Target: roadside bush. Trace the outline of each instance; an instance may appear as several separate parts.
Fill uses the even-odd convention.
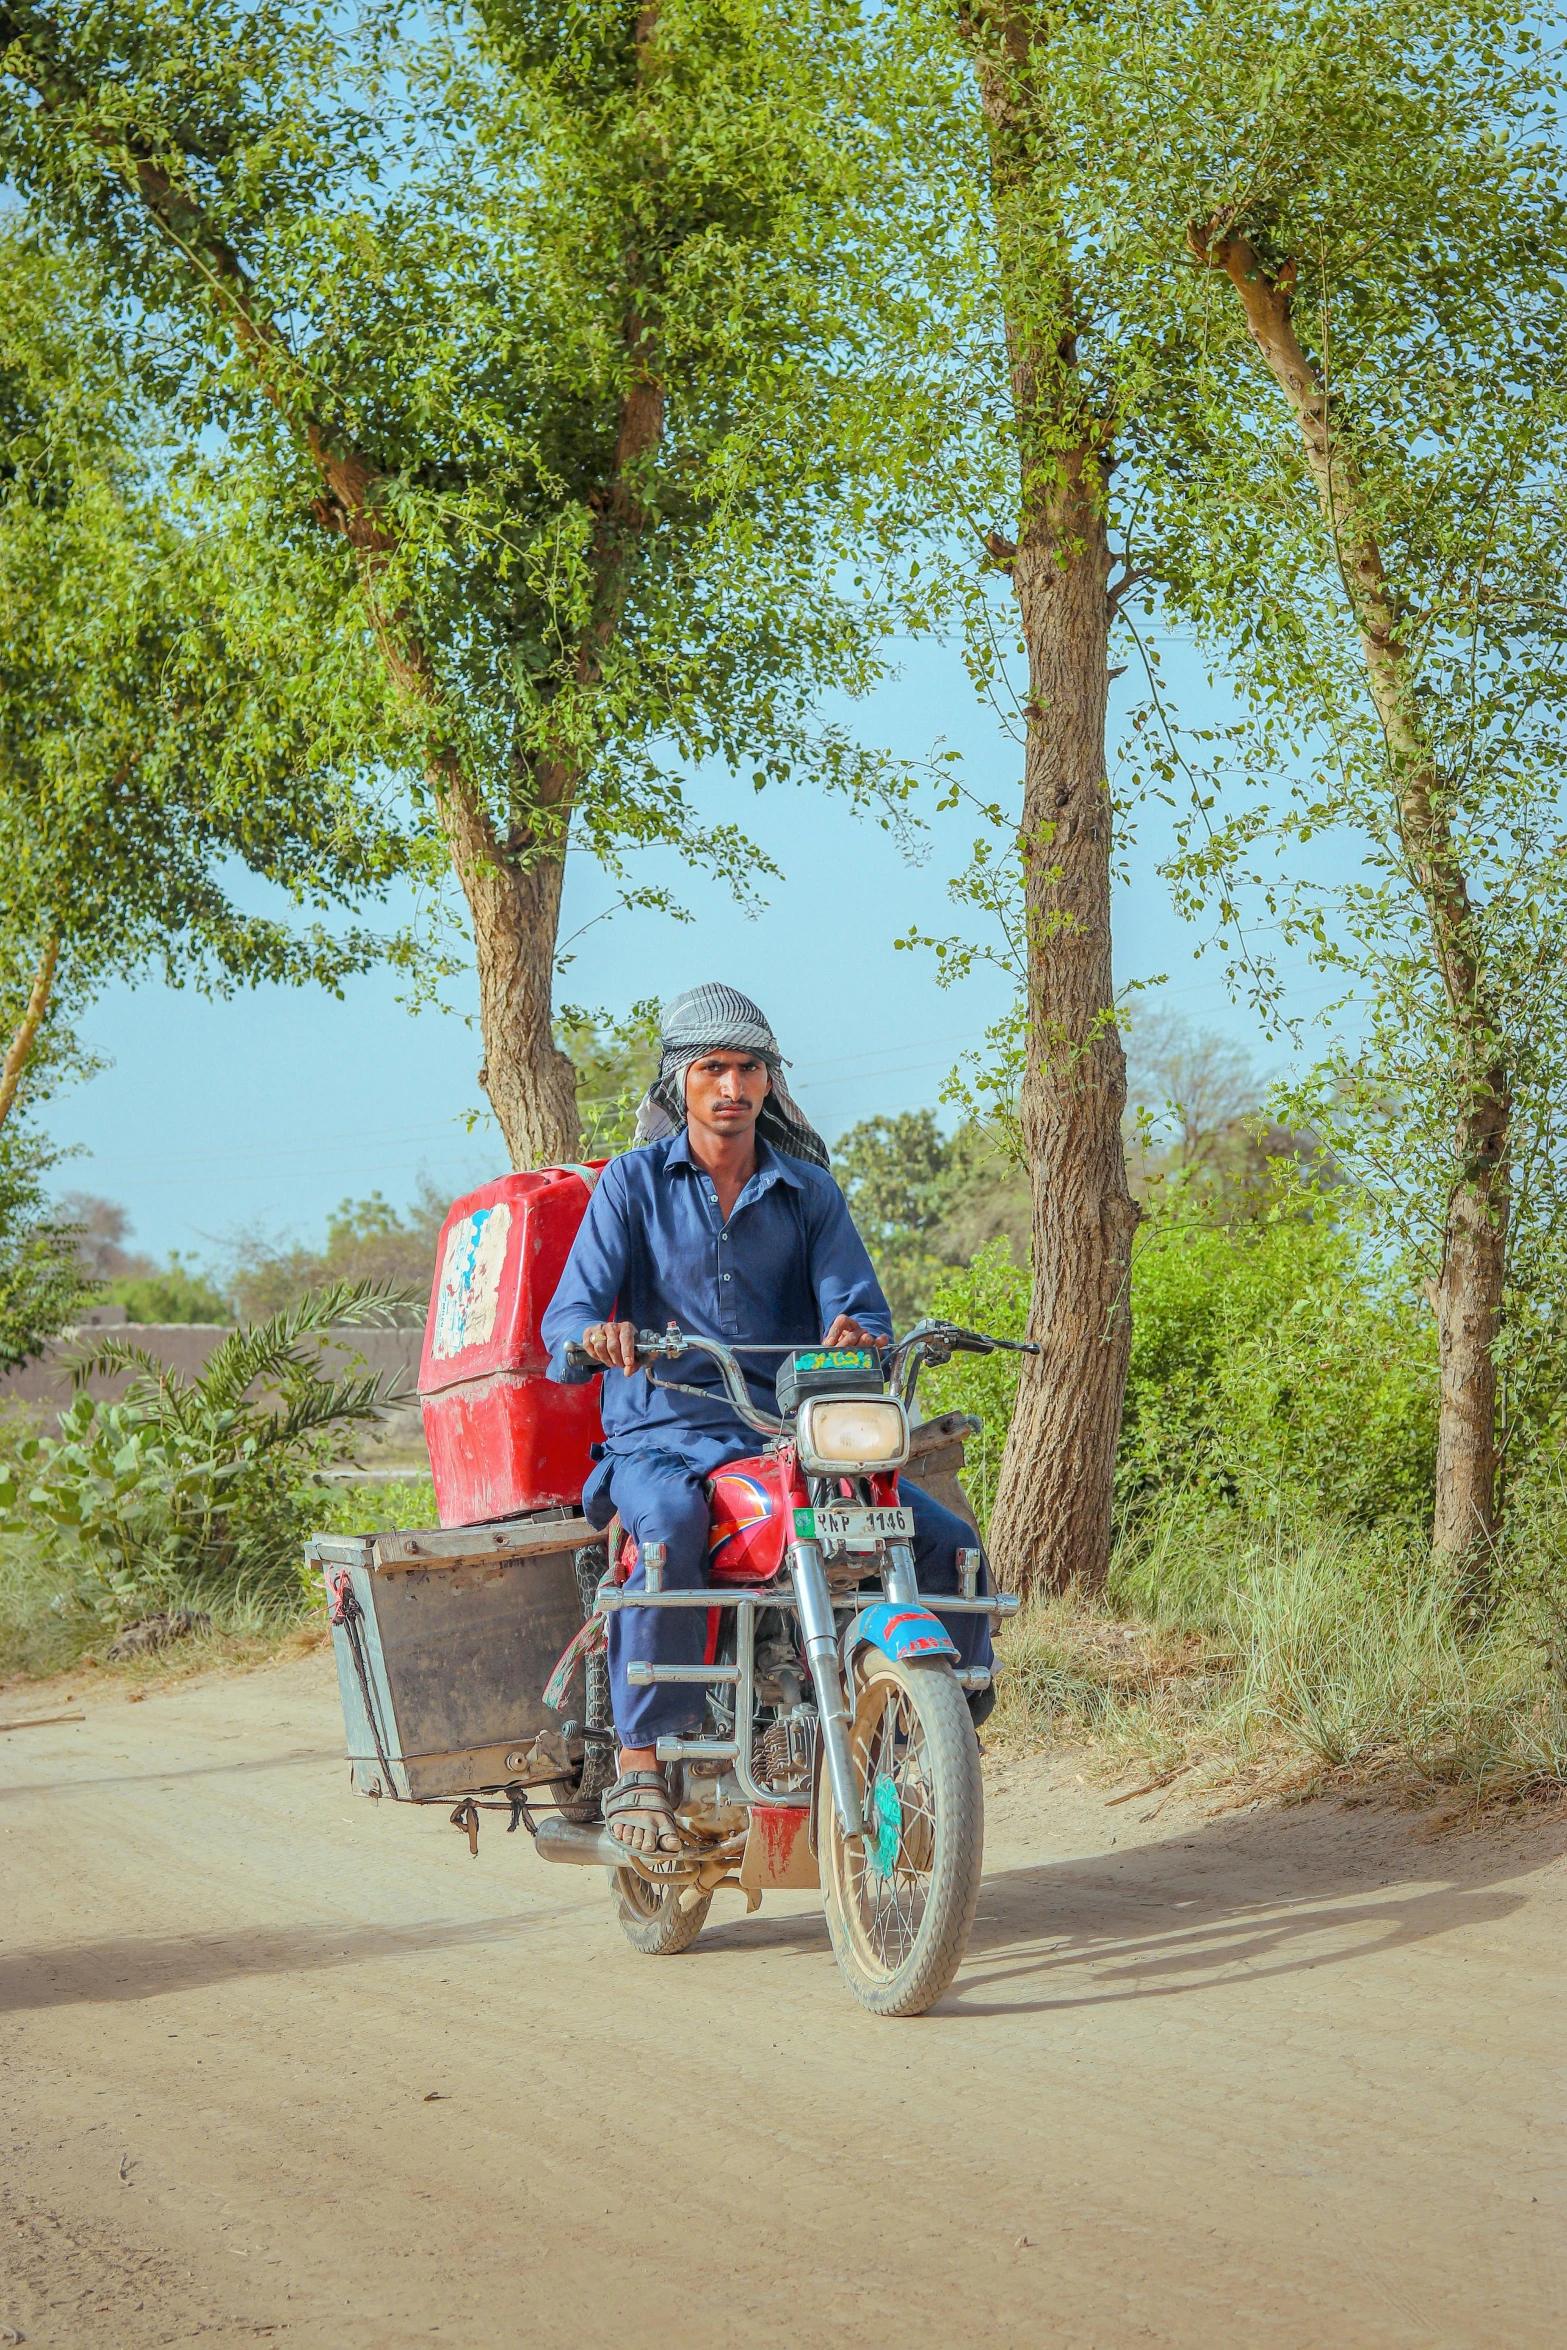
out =
[[[965,1483],[982,1526],[988,1521],[1017,1390],[1020,1357],[1000,1354],[987,1357],[957,1357],[950,1365],[923,1373],[917,1398],[917,1416],[933,1417],[950,1410],[970,1411],[981,1420],[981,1433],[969,1446]],[[1002,1337],[1020,1338],[1025,1334],[1030,1294],[1030,1272],[1013,1259],[1008,1242],[1000,1237],[982,1248],[967,1267],[946,1273],[933,1288],[929,1312],[975,1330]]]
[[[1357,1232],[1325,1217],[1317,1194],[1288,1192],[1260,1221],[1213,1225],[1173,1210],[1148,1217],[1132,1271],[1133,1337],[1117,1483],[1122,1506],[1136,1509],[1184,1488],[1264,1518],[1284,1510],[1364,1525],[1416,1519],[1427,1510],[1434,1471],[1436,1416],[1435,1328],[1394,1276],[1374,1261]]]
[[[1317,1194],[1291,1190],[1258,1219],[1214,1224],[1179,1203],[1147,1215],[1131,1268],[1132,1344],[1117,1484],[1122,1513],[1134,1516],[1188,1493],[1200,1508],[1229,1506],[1249,1518],[1334,1518],[1362,1528],[1414,1525],[1427,1511],[1434,1465],[1436,1398],[1435,1335],[1429,1318],[1351,1228],[1326,1218]],[[982,1520],[988,1513],[1020,1373],[1018,1357],[961,1358],[921,1382],[924,1410],[969,1409],[984,1423],[971,1453],[970,1491]],[[1019,1338],[1026,1328],[1029,1276],[997,1243],[937,1286],[933,1310],[976,1329]]]
[[[263,1604],[297,1594],[301,1542],[322,1515],[326,1470],[350,1456],[357,1431],[392,1400],[383,1374],[326,1375],[319,1342],[333,1326],[386,1323],[404,1300],[381,1284],[343,1282],[220,1342],[199,1377],[187,1380],[121,1338],[107,1337],[76,1364],[78,1378],[130,1369],[136,1374],[120,1400],[106,1403],[79,1392],[52,1436],[12,1433],[0,1478],[5,1534],[60,1578],[55,1608],[109,1623],[216,1589]]]

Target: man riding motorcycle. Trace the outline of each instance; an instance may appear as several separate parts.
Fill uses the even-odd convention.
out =
[[[641,1588],[643,1545],[663,1544],[666,1589],[703,1587],[710,1530],[704,1480],[725,1462],[753,1451],[756,1435],[733,1412],[711,1358],[693,1354],[682,1361],[679,1387],[637,1372],[635,1332],[670,1326],[731,1345],[887,1347],[891,1314],[821,1143],[788,1094],[776,1038],[758,1006],[734,989],[713,983],[678,997],[662,1018],[660,1073],[639,1111],[638,1146],[605,1167],[542,1325],[554,1379],[569,1384],[596,1374],[567,1364],[565,1347],[575,1341],[606,1371],[601,1405],[605,1439],[583,1494],[583,1512],[599,1527],[616,1514],[639,1552],[630,1587]],[[656,1740],[691,1736],[701,1728],[702,1692],[690,1684],[631,1685],[631,1663],[700,1664],[706,1629],[702,1610],[619,1610],[608,1618],[608,1657],[620,1774],[602,1806],[610,1834],[644,1856],[681,1849],[671,1790],[656,1757]],[[958,1552],[975,1541],[970,1526],[904,1478],[898,1495],[913,1514],[915,1563],[922,1595],[958,1594]],[[966,1613],[945,1619],[962,1669],[991,1665],[989,1618]],[[745,1366],[757,1404],[771,1409],[776,1350]],[[994,1701],[988,1688],[970,1698],[977,1722]]]

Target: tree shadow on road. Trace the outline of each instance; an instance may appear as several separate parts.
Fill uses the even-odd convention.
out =
[[[413,1925],[347,1925],[163,1936],[129,1934],[42,1949],[0,1949],[0,2015],[65,2006],[173,1997],[249,1976],[276,1976],[357,1966],[367,1961],[492,1946],[515,1938],[528,1924],[514,1913],[480,1920],[439,1920]]]
[[[1318,1803],[1285,1814],[1274,1809],[1181,1827],[1155,1843],[1115,1845],[1095,1853],[987,1869],[966,1962],[938,2015],[953,2020],[1008,2016],[1218,1991],[1227,1985],[1358,1962],[1506,1918],[1530,1899],[1526,1879],[1562,1856],[1567,1828],[1558,1817],[1521,1830],[1431,1837],[1417,1817],[1340,1811]],[[498,1946],[528,1934],[534,1918],[514,1912],[487,1918],[400,1924],[327,1924],[190,1935],[121,1935],[46,1949],[0,1948],[0,2014],[176,1995],[238,1978],[330,1971],[371,1961]],[[826,1924],[815,1902],[713,1920],[680,1966],[766,1953],[824,1959]],[[584,1915],[584,1935],[614,1928]],[[1040,1806],[1039,1830],[1049,1833],[1049,1799]]]
[[[1119,1845],[1093,1854],[986,1870],[965,1965],[938,2013],[948,2018],[1003,2016],[1203,1993],[1229,1984],[1352,1963],[1508,1917],[1530,1898],[1522,1880],[1561,1857],[1567,1837],[1559,1818],[1526,1829],[1433,1838],[1407,1816],[1342,1812],[1314,1804],[1286,1814],[1270,1810],[1187,1827],[1156,1843]],[[734,1921],[705,1931],[696,1954],[751,1947],[819,1954],[826,1930],[817,1915],[766,1916]]]

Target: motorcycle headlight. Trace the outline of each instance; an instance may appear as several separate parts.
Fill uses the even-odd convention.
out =
[[[909,1438],[904,1404],[897,1397],[813,1397],[801,1404],[795,1441],[801,1465],[811,1474],[860,1473],[898,1468],[907,1457]]]

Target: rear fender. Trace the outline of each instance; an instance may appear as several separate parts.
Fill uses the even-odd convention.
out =
[[[859,1649],[873,1647],[893,1660],[939,1658],[957,1661],[958,1650],[935,1615],[923,1606],[884,1602],[863,1611],[853,1618],[842,1640],[846,1668]]]

